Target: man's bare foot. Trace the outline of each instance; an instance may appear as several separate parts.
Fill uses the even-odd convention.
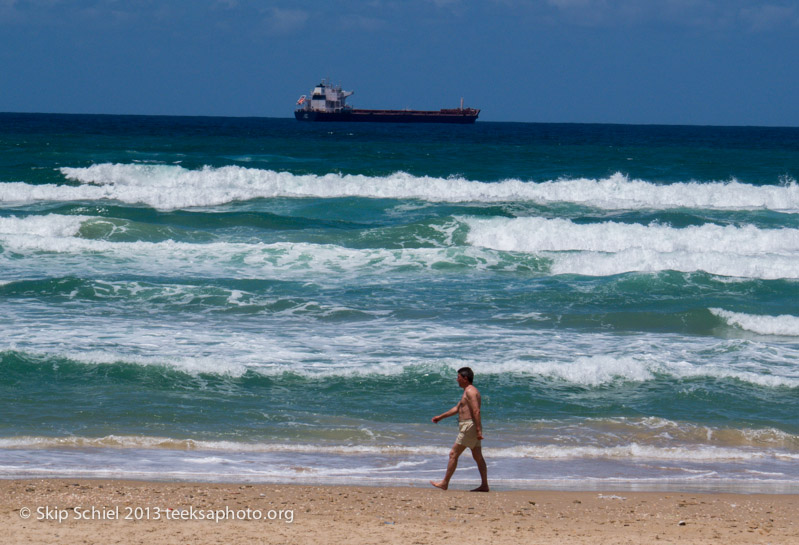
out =
[[[488,485],[482,485],[477,488],[471,490],[471,492],[489,492],[489,488]]]
[[[445,484],[443,481],[439,482],[430,481],[430,484],[433,486],[443,490],[447,490],[448,488],[448,484]]]

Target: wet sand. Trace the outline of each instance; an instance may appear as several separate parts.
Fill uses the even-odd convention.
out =
[[[799,496],[636,492],[501,491],[482,494],[459,490],[442,491],[429,487],[383,487],[225,484],[58,479],[0,481],[0,514],[5,542],[17,544],[123,543],[128,544],[223,544],[236,543],[281,544],[332,543],[362,544],[375,543],[418,544],[436,543],[551,544],[683,543],[688,544],[799,544]]]

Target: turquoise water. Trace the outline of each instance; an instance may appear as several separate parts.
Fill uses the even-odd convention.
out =
[[[471,365],[483,397],[489,478],[499,487],[692,488],[795,492],[799,487],[799,309],[799,129],[478,123],[468,127],[393,125],[302,124],[293,120],[0,114],[0,476],[100,476],[237,481],[419,484],[442,474],[456,423],[429,421],[458,401],[455,369]],[[472,462],[464,460],[454,482],[464,487],[477,478]]]

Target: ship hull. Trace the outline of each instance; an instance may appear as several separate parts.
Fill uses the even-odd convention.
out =
[[[374,110],[352,109],[344,112],[327,112],[299,110],[295,110],[295,119],[302,121],[327,122],[368,122],[391,123],[438,123],[461,124],[474,124],[479,114],[479,110],[470,109],[462,110],[421,111],[415,110]]]

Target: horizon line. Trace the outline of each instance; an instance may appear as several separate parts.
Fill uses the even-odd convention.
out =
[[[790,125],[724,124],[715,124],[699,123],[695,124],[683,123],[651,122],[618,122],[596,121],[511,121],[478,119],[472,126],[485,123],[522,124],[555,125],[604,125],[627,126],[656,127],[684,127],[707,128],[757,128],[780,129],[799,129],[799,125],[795,126]],[[33,115],[44,116],[48,115],[61,116],[127,117],[195,118],[228,119],[259,119],[294,120],[294,117],[278,117],[262,115],[230,115],[208,114],[150,114],[136,113],[58,112],[30,111],[0,111],[0,115]],[[338,122],[328,122],[321,124],[324,126]]]

